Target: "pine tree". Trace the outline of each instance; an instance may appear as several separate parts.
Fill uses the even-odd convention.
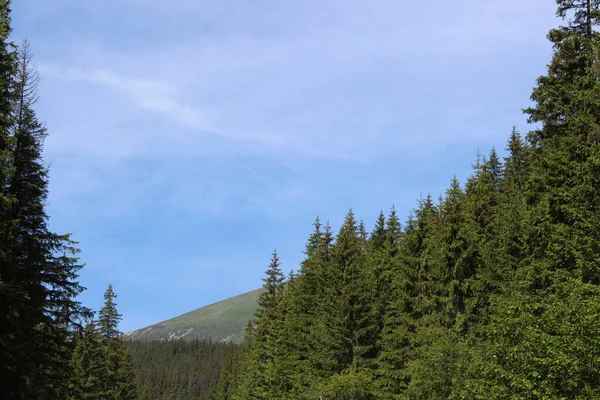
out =
[[[281,352],[277,345],[282,334],[284,314],[284,311],[280,305],[282,300],[284,285],[284,276],[281,270],[279,259],[276,250],[272,254],[269,266],[266,272],[266,276],[263,280],[263,287],[266,291],[260,296],[258,302],[259,308],[256,314],[257,322],[257,329],[254,343],[258,345],[256,349],[259,360],[259,370],[263,367],[262,377],[265,381],[265,387],[260,398],[278,398],[281,391],[281,386],[285,379],[284,375],[279,377],[276,357]]]
[[[357,222],[351,209],[346,216],[331,250],[331,261],[326,274],[328,285],[328,296],[323,298],[323,328],[315,337],[321,344],[319,349],[325,354],[333,354],[329,364],[325,381],[320,386],[315,386],[324,398],[333,398],[338,395],[347,398],[366,399],[371,386],[373,377],[370,368],[369,354],[373,347],[369,314],[368,299],[373,292],[368,288],[365,249],[366,244],[361,224]],[[340,387],[346,387],[346,392],[339,393]]]
[[[383,263],[384,266],[379,274],[384,280],[380,290],[381,325],[379,329],[377,345],[378,349],[376,363],[377,367],[374,393],[378,399],[394,399],[404,390],[407,384],[405,366],[407,359],[410,333],[408,328],[411,315],[411,298],[413,294],[417,268],[413,262],[415,257],[420,256],[420,249],[411,246],[419,246],[415,241],[417,237],[417,221],[410,217],[403,233],[394,208],[388,217],[379,248],[374,254],[378,254],[378,260],[373,260],[376,264]],[[381,229],[382,215],[381,215],[371,238],[377,243]]]
[[[329,370],[333,355],[324,348],[319,336],[327,327],[323,316],[326,311],[326,304],[324,300],[328,294],[330,282],[327,277],[330,264],[333,235],[330,225],[326,223],[323,231],[318,217],[314,224],[314,232],[309,236],[304,253],[307,257],[302,261],[300,269],[293,280],[288,281],[284,304],[287,308],[287,314],[284,323],[284,331],[280,346],[286,349],[284,373],[290,378],[290,387],[286,396],[291,399],[301,398],[311,386],[317,385]]]
[[[284,286],[284,276],[281,270],[277,253],[273,251],[270,264],[263,279],[265,292],[260,295],[258,302],[258,308],[247,330],[247,337],[248,343],[245,356],[244,372],[238,390],[237,397],[247,399],[258,399],[277,398],[274,394],[278,392],[278,384],[281,379],[276,373],[277,369],[274,364],[274,356],[277,351],[277,342],[283,328],[283,318],[279,304]]]
[[[103,387],[102,380],[104,364],[103,363],[104,353],[100,336],[96,329],[94,321],[90,321],[85,327],[85,330],[80,334],[76,336],[75,345],[72,357],[73,373],[73,388],[70,399],[74,400],[81,399],[99,399],[103,398]]]
[[[379,341],[384,322],[384,314],[391,300],[391,283],[393,275],[396,271],[394,261],[399,247],[401,228],[395,211],[392,207],[387,221],[382,211],[379,215],[374,228],[369,238],[366,254],[367,260],[367,267],[363,278],[369,284],[363,300],[368,304],[369,309],[367,322],[370,327],[369,357],[373,362],[379,350]]]
[[[122,339],[122,335],[117,326],[121,320],[122,316],[117,310],[115,300],[117,296],[110,284],[104,294],[105,303],[98,313],[97,328],[97,333],[100,338],[102,346],[102,358],[98,361],[102,364],[100,382],[102,389],[102,398],[110,399],[115,398],[126,400],[137,398],[137,390],[131,357],[124,347]]]
[[[575,269],[585,282],[600,283],[600,250],[595,239],[599,235],[600,183],[600,84],[597,59],[600,46],[600,35],[592,29],[600,23],[599,4],[597,0],[558,0],[557,16],[569,19],[567,25],[550,31],[548,38],[553,44],[554,52],[547,74],[539,78],[531,97],[536,105],[525,110],[531,122],[541,122],[543,128],[529,135],[535,146],[535,171],[529,183],[527,200],[533,207],[529,223],[532,228],[529,247],[536,250],[532,260],[538,267],[539,277],[531,280],[534,286],[547,285],[552,278],[544,270],[551,266],[552,270]]]
[[[104,306],[99,310],[98,325],[98,330],[103,339],[119,339],[122,333],[118,330],[118,326],[122,318],[122,314],[118,313],[116,306],[115,300],[117,296],[113,290],[112,286],[110,283],[104,294]]]
[[[32,65],[28,43],[24,42],[19,50],[12,85],[13,104],[10,115],[11,125],[3,134],[9,145],[3,153],[3,196],[12,199],[2,205],[2,224],[3,246],[0,276],[5,308],[1,314],[9,317],[2,325],[6,331],[0,335],[1,345],[11,348],[4,353],[8,358],[1,363],[8,368],[5,381],[13,388],[1,389],[5,398],[55,398],[66,397],[68,390],[71,329],[76,321],[90,312],[74,299],[83,289],[76,280],[78,272],[82,267],[74,256],[78,251],[68,235],[58,235],[49,231],[45,206],[48,190],[48,173],[41,156],[46,129],[38,120],[33,107],[37,99],[37,75]]]
[[[17,60],[14,43],[9,39],[11,32],[10,1],[4,0],[0,2],[0,377],[0,397],[8,400],[23,398],[22,393],[26,384],[25,379],[27,372],[26,362],[30,357],[27,353],[27,334],[21,331],[22,305],[27,295],[21,287],[22,282],[19,276],[19,270],[14,258],[15,235],[16,223],[11,213],[15,198],[9,191],[9,186],[13,172],[12,153],[14,139],[11,134],[15,103],[14,80],[17,67]]]
[[[11,29],[11,19],[10,0],[1,0],[0,5],[0,218],[0,231],[2,242],[0,253],[2,257],[0,265],[7,269],[9,253],[11,220],[8,213],[12,200],[8,195],[7,189],[12,172],[12,139],[10,133],[10,129],[13,124],[13,112],[15,104],[14,79],[17,68],[17,60],[16,47],[10,39]],[[7,285],[8,273],[3,271],[2,282]]]
[[[513,129],[503,164],[494,149],[487,158],[479,156],[464,191],[454,178],[445,196],[435,205],[430,196],[422,201],[402,232],[394,214],[379,217],[368,240],[363,226],[350,211],[334,241],[318,224],[307,245],[307,257],[278,302],[285,317],[283,327],[275,336],[273,368],[289,388],[264,394],[263,398],[382,399],[591,399],[600,396],[600,329],[597,322],[600,318],[600,104],[599,35],[593,30],[600,22],[600,0],[557,0],[559,17],[570,19],[566,26],[551,30],[548,38],[554,43],[554,54],[546,75],[540,77],[532,95],[534,106],[526,110],[531,121],[542,125],[524,139]],[[257,338],[249,334],[249,343]]]
[[[263,280],[263,288],[266,290],[259,296],[258,303],[259,307],[255,316],[259,320],[263,314],[268,312],[274,310],[280,294],[283,289],[284,276],[281,270],[278,256],[276,250],[272,254],[270,264],[266,272],[266,276]]]
[[[527,110],[530,122],[539,122],[543,127],[528,135],[529,144],[523,206],[517,200],[511,204],[512,211],[525,222],[514,224],[522,233],[521,238],[502,234],[509,238],[506,255],[497,260],[514,266],[514,272],[500,294],[492,298],[487,348],[492,349],[495,362],[491,382],[499,382],[514,397],[541,398],[594,398],[598,393],[598,372],[591,365],[600,361],[599,338],[596,328],[586,322],[600,318],[596,305],[600,292],[600,254],[598,250],[600,198],[598,194],[600,149],[597,132],[600,119],[599,85],[597,63],[599,36],[593,29],[599,22],[599,5],[597,1],[558,0],[558,17],[569,18],[568,25],[551,30],[548,36],[554,47],[554,53],[546,75],[540,77],[531,95],[535,105]],[[515,175],[507,175],[514,185]]]

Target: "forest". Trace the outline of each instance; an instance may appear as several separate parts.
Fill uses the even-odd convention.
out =
[[[544,75],[539,77],[531,94],[532,106],[522,111],[537,128],[522,136],[514,127],[505,144],[506,157],[493,150],[474,159],[472,175],[462,184],[454,177],[442,196],[423,195],[406,221],[401,221],[394,207],[378,216],[370,233],[351,209],[337,231],[317,217],[304,250],[305,258],[296,270],[284,276],[277,252],[272,253],[256,314],[248,323],[243,345],[205,342],[124,342],[118,327],[120,320],[112,285],[105,291],[103,307],[95,313],[76,300],[81,291],[77,243],[67,234],[54,233],[48,228],[45,204],[48,193],[48,171],[41,158],[47,130],[34,113],[38,79],[27,42],[17,45],[10,40],[10,0],[1,0],[0,9],[0,399],[209,399],[213,400],[284,399],[361,400],[398,399],[600,399],[600,149],[600,35],[595,29],[600,23],[600,0],[556,0],[558,16],[565,23],[547,33],[554,50]]]

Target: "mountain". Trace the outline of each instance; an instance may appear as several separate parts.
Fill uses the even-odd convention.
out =
[[[258,306],[257,302],[259,295],[265,290],[261,288],[215,303],[197,309],[166,321],[127,333],[123,336],[127,340],[159,340],[178,339],[182,338],[186,340],[201,339],[210,339],[214,341],[230,341],[241,344],[244,336],[244,331],[248,321]]]

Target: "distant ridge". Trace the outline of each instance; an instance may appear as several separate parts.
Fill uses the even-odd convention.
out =
[[[143,328],[125,334],[124,339],[129,340],[160,340],[183,339],[187,340],[202,339],[217,341],[229,341],[240,344],[243,340],[245,327],[258,306],[257,299],[264,290],[262,288],[215,303],[197,309],[168,320]]]

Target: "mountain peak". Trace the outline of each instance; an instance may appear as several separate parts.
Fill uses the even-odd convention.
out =
[[[244,336],[244,331],[249,319],[251,319],[258,306],[257,299],[264,290],[262,288],[205,306],[165,321],[124,334],[124,340],[140,340],[144,341],[155,340],[195,340],[230,341],[236,343],[242,343]]]

